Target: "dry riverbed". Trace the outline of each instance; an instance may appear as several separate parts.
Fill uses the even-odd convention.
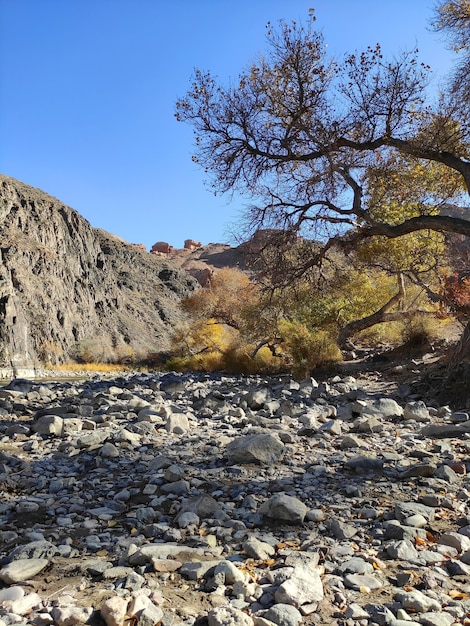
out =
[[[470,623],[470,423],[467,406],[456,410],[423,402],[397,379],[387,382],[377,373],[355,378],[348,375],[299,382],[286,377],[238,377],[222,375],[130,373],[114,377],[61,381],[16,381],[0,389],[0,520],[0,625],[23,624],[70,626],[76,624],[192,626],[257,626],[338,625],[447,626]]]

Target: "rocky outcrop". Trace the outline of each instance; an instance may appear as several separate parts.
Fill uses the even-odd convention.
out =
[[[181,317],[180,300],[194,289],[196,282],[184,271],[157,256],[142,253],[140,249],[104,231],[94,228],[74,210],[44,192],[0,174],[0,366],[7,377],[12,369],[18,374],[38,361],[60,362],[86,350],[93,356],[104,358],[129,354],[143,355],[167,349],[171,330]]]
[[[187,250],[193,251],[203,247],[201,242],[198,242],[192,239],[188,239],[184,241],[184,249]]]
[[[152,247],[150,251],[151,254],[162,255],[167,255],[174,251],[174,248],[169,243],[165,242],[156,242]]]

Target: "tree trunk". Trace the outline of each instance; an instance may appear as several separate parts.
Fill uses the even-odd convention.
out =
[[[433,380],[433,387],[440,404],[449,404],[454,410],[466,410],[470,405],[470,320],[464,330],[462,336],[457,345],[450,355],[443,376],[438,377],[438,380]]]
[[[455,349],[452,353],[450,357],[449,362],[448,369],[451,370],[460,365],[464,363],[470,363],[470,319],[466,325],[463,332],[461,337]],[[470,380],[468,383],[470,389]]]
[[[348,339],[353,335],[361,331],[383,322],[388,321],[395,321],[407,315],[402,312],[389,313],[390,309],[401,301],[405,293],[403,274],[398,274],[398,292],[386,303],[377,311],[370,315],[360,319],[348,323],[340,330],[338,343],[340,347],[345,347]]]

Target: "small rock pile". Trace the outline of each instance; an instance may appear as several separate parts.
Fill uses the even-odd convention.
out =
[[[0,389],[0,546],[0,624],[142,626],[291,626],[320,624],[342,626],[456,626],[470,623],[470,422],[468,412],[429,406],[417,398],[367,392],[353,377],[336,377],[326,381],[192,374],[127,374],[111,380],[97,378],[63,383],[16,381]]]

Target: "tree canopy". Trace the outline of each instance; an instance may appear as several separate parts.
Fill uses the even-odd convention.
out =
[[[196,151],[193,159],[204,168],[216,192],[240,191],[249,201],[244,220],[247,235],[268,228],[276,241],[268,250],[272,265],[277,267],[279,283],[304,276],[337,248],[361,254],[392,274],[430,272],[442,248],[442,241],[434,234],[447,232],[470,236],[470,114],[468,91],[456,89],[455,81],[441,94],[433,95],[429,88],[431,68],[419,60],[416,49],[386,60],[379,45],[335,59],[330,56],[311,10],[306,24],[280,22],[277,27],[267,24],[267,52],[250,65],[232,84],[225,86],[209,72],[196,70],[190,91],[177,102],[176,118],[194,126]],[[469,0],[446,0],[436,7],[435,29],[450,32],[454,49],[469,50]],[[460,206],[462,217],[450,216],[441,209],[449,205]]]
[[[268,29],[268,53],[239,76],[236,86],[223,87],[209,72],[196,71],[192,88],[177,104],[177,118],[193,125],[196,135],[196,152],[194,159],[204,167],[217,191],[240,190],[252,200],[247,219],[253,230],[263,227],[282,229],[322,240],[353,231],[355,240],[371,235],[382,234],[391,238],[422,229],[445,230],[470,235],[470,221],[431,214],[426,205],[460,201],[470,191],[469,114],[467,108],[452,107],[450,99],[442,97],[436,102],[430,102],[427,89],[430,69],[418,61],[416,50],[390,60],[384,59],[379,46],[352,54],[340,61],[329,58],[322,35],[315,30],[313,18],[307,25],[281,23],[278,29]],[[396,225],[378,216],[374,196],[368,192],[372,173],[395,158],[398,153],[420,164],[440,164],[451,176],[454,185],[445,185],[421,204],[419,212]]]
[[[460,55],[460,59],[456,69],[451,77],[450,86],[455,98],[464,106],[468,106],[470,99],[470,4],[469,0],[444,0],[437,4],[432,25],[437,32],[442,32],[447,38],[451,49]]]

